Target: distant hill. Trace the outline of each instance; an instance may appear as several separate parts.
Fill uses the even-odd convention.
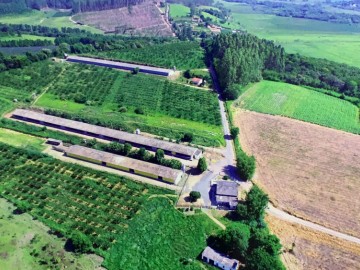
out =
[[[53,8],[60,9],[71,9],[75,13],[89,11],[97,11],[118,8],[134,5],[145,2],[147,0],[0,0],[0,14],[19,13],[31,9]]]

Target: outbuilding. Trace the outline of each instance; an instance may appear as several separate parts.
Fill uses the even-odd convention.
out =
[[[146,177],[157,180],[165,182],[171,184],[178,184],[183,174],[182,171],[151,163],[139,160],[117,155],[102,151],[96,150],[94,149],[76,145],[68,147],[62,147],[61,149],[65,154],[66,156],[86,161],[100,165],[123,171]]]
[[[198,78],[194,77],[196,78],[192,78],[190,82],[192,82],[190,83],[197,86],[201,86],[203,83],[203,79],[202,78]]]
[[[231,209],[235,209],[238,203],[238,186],[236,182],[232,181],[225,181],[221,180],[216,182],[216,189],[215,194],[216,202],[218,206],[227,208]]]
[[[217,252],[213,249],[210,247],[208,245],[202,253],[201,257],[203,261],[209,264],[225,270],[238,270],[240,265],[240,263],[238,260],[229,258]]]

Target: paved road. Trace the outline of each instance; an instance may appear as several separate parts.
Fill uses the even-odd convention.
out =
[[[342,239],[348,241],[358,244],[360,244],[360,239],[349,235],[345,234],[339,232],[325,227],[296,217],[289,214],[281,210],[274,207],[273,205],[269,204],[268,206],[267,213],[280,219],[294,223],[299,224],[317,231],[331,235]]]
[[[217,176],[221,172],[225,173],[234,179],[239,180],[236,174],[234,147],[230,135],[230,131],[224,104],[219,95],[219,103],[222,121],[223,129],[224,130],[226,146],[223,153],[224,158],[212,165],[209,172],[205,173],[201,180],[192,188],[195,190],[201,192],[202,197],[206,206],[210,206],[211,204],[209,193],[211,180]],[[283,220],[302,225],[317,231],[328,234],[353,243],[360,244],[360,239],[322,226],[309,221],[304,220],[291,215],[269,204],[267,211],[267,213]],[[214,83],[214,87],[219,94],[220,92],[220,88],[215,71],[211,67],[210,72]]]

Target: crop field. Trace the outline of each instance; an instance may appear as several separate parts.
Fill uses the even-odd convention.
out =
[[[167,81],[163,78],[141,74],[133,75],[129,73],[98,67],[74,64],[53,64],[65,68],[56,80],[49,84],[48,92],[41,96],[35,105],[43,108],[54,109],[85,116],[88,118],[106,120],[110,126],[123,129],[132,132],[137,128],[156,135],[170,138],[175,140],[181,138],[186,131],[194,134],[194,143],[202,145],[221,145],[223,141],[218,103],[216,94],[209,91],[202,91],[195,88]],[[135,114],[135,108],[141,108],[145,114]],[[84,99],[79,102],[78,97]],[[17,80],[14,84],[20,84]],[[10,80],[9,85],[13,85]]]
[[[306,56],[326,59],[355,66],[360,67],[360,56],[357,52],[357,49],[360,45],[360,25],[353,25],[339,24],[305,19],[274,16],[276,15],[260,14],[253,11],[250,6],[234,3],[230,3],[222,1],[226,7],[232,10],[232,19],[229,23],[222,26],[234,29],[244,29],[260,37],[272,40],[282,45],[288,53],[298,53]]]
[[[187,17],[188,16],[190,12],[190,8],[181,4],[170,4],[170,17],[175,18],[183,17]]]
[[[50,227],[50,228],[67,236],[74,231],[81,232],[91,240],[96,251],[100,254],[108,249],[115,242],[116,236],[126,229],[131,218],[136,215],[147,198],[154,194],[170,194],[169,191],[163,190],[133,182],[126,178],[99,172],[73,164],[58,161],[36,152],[19,149],[0,143],[0,147],[2,171],[1,185],[0,189],[2,196],[28,212]]]
[[[41,151],[46,147],[42,144],[46,141],[42,139],[17,132],[6,129],[0,128],[0,142],[12,145],[12,146],[30,149],[34,149],[40,151]]]
[[[240,130],[240,140],[245,151],[250,154],[254,155],[257,161],[257,171],[254,181],[262,187],[276,206],[295,215],[338,231],[360,237],[360,218],[359,213],[360,201],[356,199],[360,191],[359,179],[360,171],[360,164],[358,160],[358,154],[360,150],[360,136],[280,116],[275,116],[240,110],[236,111],[235,121]]]
[[[133,62],[141,64],[147,64],[166,68],[189,69],[196,69],[205,68],[204,55],[204,50],[200,46],[198,42],[171,42],[173,43],[157,44],[140,48],[122,50],[117,50],[97,53],[98,56],[115,60],[120,60]]]
[[[65,269],[73,270],[78,269],[89,270],[93,270],[101,264],[101,258],[96,259],[96,255],[77,255],[73,253],[65,251],[64,246],[65,242],[57,237],[48,233],[49,228],[40,222],[34,219],[28,214],[17,215],[13,213],[15,207],[4,199],[0,199],[0,240],[1,244],[0,251],[0,269],[42,270],[51,269]]]
[[[197,270],[206,269],[214,269],[196,259],[206,245],[206,238],[210,235],[218,232],[220,228],[214,223],[203,213],[186,217],[180,211],[175,210],[171,202],[165,198],[154,198],[146,202],[145,208],[147,210],[142,212],[133,219],[129,224],[129,229],[117,238],[117,241],[109,251],[109,255],[105,260],[104,264],[109,270],[126,269],[132,270],[141,269],[166,269],[170,270],[187,269]],[[188,263],[184,264],[182,261],[186,258]]]
[[[321,125],[354,133],[360,134],[359,111],[358,107],[346,101],[298,86],[277,82],[264,81],[255,84],[244,93],[236,103],[236,106],[249,110],[270,114],[285,116]]]
[[[0,98],[7,98],[11,99],[15,98],[22,102],[24,98],[30,96],[34,93],[38,94],[52,81],[57,77],[62,69],[62,65],[55,65],[48,61],[44,61],[42,62],[36,63],[23,69],[14,69],[6,71],[0,73]]]
[[[10,101],[0,98],[0,115],[1,115],[9,110],[13,107],[13,105]]]
[[[73,16],[74,20],[101,30],[107,32],[116,32],[120,34],[124,34],[146,36],[161,36],[172,37],[173,35],[171,28],[165,21],[159,10],[152,1],[145,1],[144,3],[133,6],[108,10],[79,13]]]
[[[295,270],[314,269],[357,269],[360,264],[360,249],[359,245],[343,240],[291,223],[276,218],[268,215],[265,219],[271,231],[278,236],[283,246],[286,251],[281,254],[282,260],[287,269]],[[295,243],[295,247],[292,248],[293,243]]]
[[[2,16],[0,18],[0,23],[17,24],[41,25],[49,27],[59,28],[66,27],[74,28],[78,28],[89,31],[95,33],[101,33],[103,32],[92,27],[80,25],[74,23],[70,21],[70,17],[67,13],[63,13],[55,11],[56,10],[42,11],[32,10],[32,11],[20,14],[14,14]]]

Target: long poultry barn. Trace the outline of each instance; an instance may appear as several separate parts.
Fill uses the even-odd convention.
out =
[[[182,171],[146,162],[122,156],[120,156],[102,151],[76,145],[68,147],[61,147],[60,149],[64,152],[66,156],[86,161],[115,169],[124,171],[138,175],[147,177],[153,179],[177,185],[181,179],[182,175]]]
[[[67,56],[66,59],[69,62],[94,65],[110,68],[119,69],[128,71],[132,71],[138,68],[140,73],[145,73],[149,74],[162,76],[166,76],[166,77],[171,75],[175,72],[173,70],[143,65],[134,64],[122,62],[106,60],[94,58],[74,56]]]
[[[143,147],[148,150],[154,152],[158,149],[162,149],[166,154],[189,160],[198,159],[202,156],[202,151],[196,148],[184,145],[178,144],[134,134],[122,131],[107,128],[62,118],[49,115],[28,110],[20,109],[16,109],[12,114],[12,118],[33,123],[64,130],[89,136],[101,139],[123,143],[128,143],[135,147],[139,148]]]

